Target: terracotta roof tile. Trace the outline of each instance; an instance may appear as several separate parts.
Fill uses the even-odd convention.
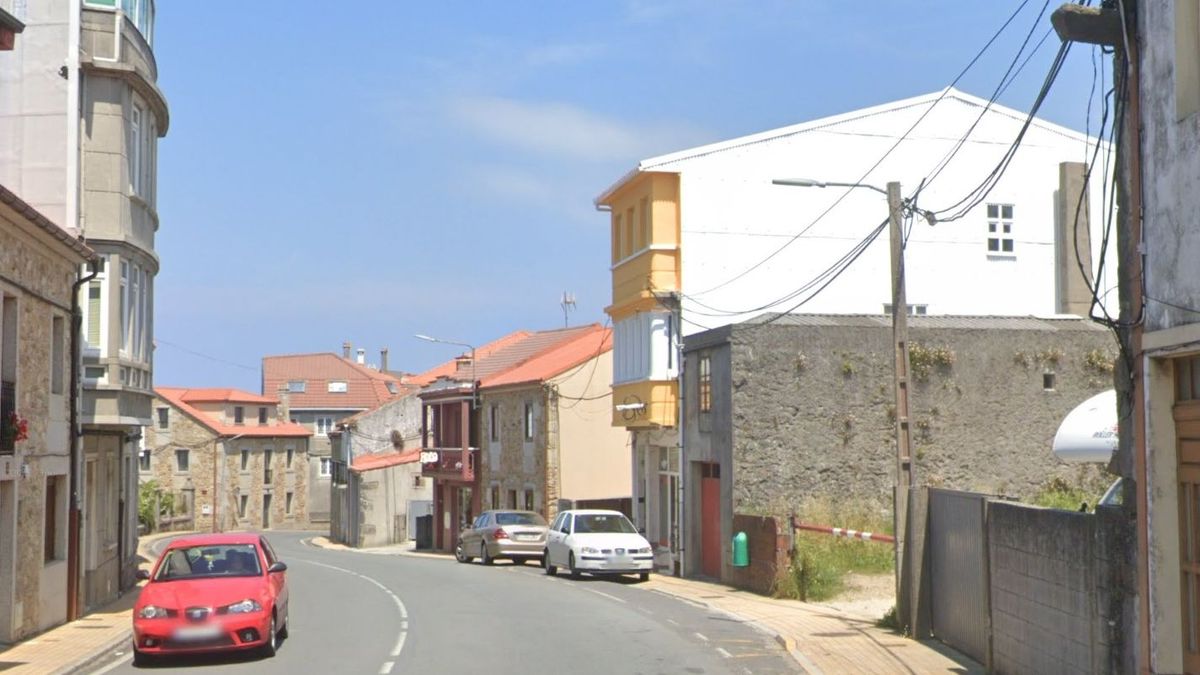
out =
[[[580,332],[569,339],[561,341],[546,349],[518,365],[489,377],[481,379],[480,384],[481,388],[545,381],[564,373],[591,360],[612,349],[612,331],[594,324],[585,331]]]
[[[156,387],[154,391],[158,397],[166,401],[212,431],[220,436],[267,437],[309,437],[313,435],[307,427],[289,422],[279,422],[271,418],[267,426],[227,424],[209,414],[195,407],[192,403],[210,402],[248,402],[278,404],[279,401],[233,389],[193,389],[170,387]],[[214,392],[228,392],[229,398],[216,398]],[[193,398],[193,392],[198,392],[199,398]]]
[[[391,374],[378,371],[332,353],[305,354],[269,356],[263,358],[263,394],[275,393],[292,381],[304,381],[306,391],[289,393],[289,409],[374,409],[384,402],[404,393],[406,389],[401,379]],[[329,391],[330,381],[346,382],[346,391],[342,393]],[[389,387],[396,389],[394,394]]]
[[[351,470],[358,472],[363,472],[391,467],[404,464],[419,462],[421,450],[416,450],[377,454],[369,454],[356,457],[351,464]]]

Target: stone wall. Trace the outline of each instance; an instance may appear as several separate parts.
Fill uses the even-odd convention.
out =
[[[895,461],[892,339],[890,325],[878,317],[829,318],[832,325],[736,325],[732,327],[729,396],[732,405],[733,509],[740,511],[786,514],[812,500],[852,500],[882,507],[890,505]],[[1115,344],[1109,332],[1084,320],[929,318],[910,324],[913,377],[910,407],[913,450],[918,483],[1028,498],[1053,477],[1102,485],[1099,469],[1061,463],[1050,452],[1051,441],[1063,417],[1086,398],[1112,386],[1112,373],[1094,365],[1115,357]],[[725,434],[714,422],[714,440]],[[861,325],[836,325],[836,321],[856,321]],[[1020,329],[997,328],[1004,321]],[[714,392],[715,406],[723,393]]]
[[[485,508],[508,508],[510,504],[509,493],[515,491],[518,508],[524,508],[524,491],[533,490],[533,509],[549,519],[557,512],[558,485],[548,477],[546,460],[549,433],[544,393],[541,385],[528,388],[503,391],[486,391],[482,393],[480,412],[483,416],[481,445],[480,484],[483,494],[482,503]],[[526,440],[524,430],[524,411],[526,403],[533,406],[533,439]],[[491,406],[498,406],[496,415],[498,440],[493,440]],[[491,503],[494,485],[498,490],[500,504]]]

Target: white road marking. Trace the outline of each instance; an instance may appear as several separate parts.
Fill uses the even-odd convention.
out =
[[[700,640],[706,642],[708,642],[708,638],[702,634],[698,632],[695,632],[692,634]]]
[[[408,614],[405,606],[399,597],[390,589],[374,578],[341,567],[304,559],[294,558],[294,560],[342,572],[362,579],[376,586],[392,599],[398,611],[401,621],[401,626],[396,643],[391,652],[391,657],[398,657],[402,651],[408,630]],[[395,663],[386,661],[384,665],[388,670],[381,669],[381,675],[387,675]]]
[[[379,671],[379,675],[389,675],[394,665],[394,661],[386,661],[381,667]]]
[[[679,625],[677,621],[673,620],[674,619],[667,618],[666,621],[671,624],[677,626]]]
[[[731,658],[732,654],[723,648],[721,647],[717,647],[716,650],[719,653],[725,658]]]
[[[124,665],[131,664],[133,658],[129,657],[124,658],[120,658],[101,669],[92,672],[91,675],[102,675]]]
[[[607,593],[589,588],[583,589],[596,594],[605,597],[623,604],[626,604],[626,601],[620,598]]]

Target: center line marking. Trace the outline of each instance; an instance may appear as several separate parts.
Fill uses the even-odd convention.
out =
[[[592,589],[586,588],[585,590],[621,603],[626,605],[626,601],[620,598],[607,593]]]
[[[395,605],[399,614],[401,627],[398,633],[397,640],[390,654],[394,658],[399,656],[405,643],[408,630],[408,611],[398,595],[389,588],[374,578],[341,567],[304,559],[295,558],[296,561],[336,570],[362,579],[376,586],[389,596]],[[384,663],[380,670],[381,675],[387,675],[395,663],[390,661]]]
[[[379,671],[379,675],[387,675],[391,672],[394,662],[390,661],[386,661],[381,667]]]
[[[708,638],[702,634],[698,632],[693,632],[694,636],[701,640],[701,641],[708,642]]]
[[[716,650],[719,653],[725,658],[731,658],[732,654],[723,648],[721,647],[717,647]]]

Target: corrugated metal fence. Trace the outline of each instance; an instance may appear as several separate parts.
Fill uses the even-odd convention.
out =
[[[932,577],[936,582],[932,584],[930,601],[933,635],[943,642],[986,664],[989,651],[990,627],[988,551],[986,511],[988,499],[986,495],[930,488],[929,493],[929,531],[927,545]]]

